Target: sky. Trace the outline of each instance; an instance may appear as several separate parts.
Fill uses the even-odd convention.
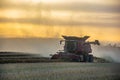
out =
[[[120,31],[120,1],[118,0],[1,0],[0,5],[0,38],[61,38],[61,35],[65,35],[80,36],[88,35],[91,36],[91,40],[96,39],[100,40],[101,41],[105,41],[120,42],[120,35],[119,37]]]

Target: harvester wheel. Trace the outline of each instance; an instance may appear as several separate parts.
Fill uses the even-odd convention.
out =
[[[78,62],[81,62],[81,59],[78,59]]]
[[[89,59],[88,62],[93,62],[94,60],[94,59],[93,55],[89,55]]]
[[[83,62],[88,62],[88,55],[84,55],[83,58]]]

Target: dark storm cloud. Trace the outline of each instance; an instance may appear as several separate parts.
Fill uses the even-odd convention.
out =
[[[84,25],[95,26],[104,26],[108,27],[106,26],[111,27],[109,26],[114,27],[112,26],[116,27],[120,26],[120,24],[112,22],[113,23],[109,22],[105,22],[101,21],[97,22],[89,22],[75,21],[64,21],[60,20],[48,19],[41,19],[37,18],[33,19],[34,18],[30,19],[25,19],[27,18],[23,19],[8,19],[0,18],[0,22],[3,23],[11,22],[14,23],[14,22],[17,23],[24,23],[35,24],[40,25],[38,24],[47,25],[51,25],[49,26],[53,25],[57,25],[68,26],[80,26]]]

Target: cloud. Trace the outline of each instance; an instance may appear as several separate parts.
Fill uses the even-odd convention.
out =
[[[120,11],[120,7],[119,9],[120,5],[104,5],[92,4],[84,3],[86,4],[76,3],[72,3],[64,4],[66,3],[62,4],[58,4],[50,5],[49,4],[48,9],[61,10],[65,10],[76,11],[80,12],[78,11],[92,12],[96,12],[109,13],[119,13]]]
[[[115,22],[111,21],[109,22],[106,20],[107,21],[103,20],[105,21],[100,20],[96,21],[98,20],[94,21],[96,20],[91,21],[87,20],[89,21],[82,21],[76,20],[78,21],[68,20],[69,21],[65,20],[61,20],[57,19],[59,20],[53,19],[39,18],[33,18],[29,19],[31,18],[16,19],[2,18],[0,18],[0,22],[3,23],[10,23],[8,22],[15,23],[25,23],[34,24],[41,25],[39,24],[43,25],[56,26],[54,25],[68,26],[80,26],[84,25],[89,26],[104,26],[105,27],[106,26],[111,27],[109,26],[113,27],[117,27],[120,26],[120,24],[117,22]]]
[[[18,26],[22,27],[22,24],[28,24],[24,26],[30,27],[28,26],[31,25],[33,26],[31,27],[39,26],[40,30],[42,29],[40,27],[41,25],[45,27],[47,26],[54,27],[59,26],[55,33],[56,36],[59,32],[60,34],[60,27],[64,27],[62,29],[61,34],[63,34],[62,32],[71,33],[69,34],[71,35],[75,33],[76,33],[75,35],[79,34],[79,33],[82,28],[80,27],[86,27],[85,26],[90,27],[95,27],[99,30],[98,26],[99,27],[111,27],[114,29],[116,26],[119,31],[120,22],[119,24],[120,17],[119,12],[120,14],[120,3],[116,0],[105,0],[107,1],[101,0],[84,0],[86,1],[79,0],[75,0],[65,1],[58,3],[43,3],[41,2],[37,3],[33,3],[28,0],[23,0],[18,1],[14,0],[2,0],[2,1],[0,4],[0,24],[2,24],[1,27],[5,27],[7,23],[10,23],[10,25],[7,25],[12,27],[12,26],[16,27]],[[116,30],[116,29],[112,32],[107,29],[105,30],[101,29],[102,30],[102,35],[108,34],[104,37],[102,36],[105,40],[107,35],[117,36],[115,35],[118,33],[114,34],[112,33],[116,32],[120,32]],[[82,32],[85,32],[87,35],[87,33],[92,32],[93,35],[93,37],[95,33],[93,29],[93,32],[92,29],[93,28],[89,28],[90,29],[88,32],[88,28],[86,28],[84,29],[86,30]],[[45,30],[48,29],[48,31],[44,31],[47,32],[48,34],[54,31],[49,31],[49,29],[47,28],[45,28]],[[75,28],[73,32],[71,31],[72,29],[69,29],[71,27],[72,28],[71,26],[74,26]],[[80,28],[77,32],[75,26],[79,26]],[[98,34],[97,34],[98,36],[101,35],[101,31],[98,31]],[[27,32],[23,33],[26,34],[30,34]],[[67,29],[65,26],[69,26]],[[30,32],[34,29],[32,29],[28,32]],[[13,25],[16,24],[17,22],[17,25]],[[67,32],[68,30],[70,31],[68,32]],[[34,31],[35,33],[37,32],[35,31]],[[109,33],[106,32],[108,31]],[[95,32],[97,33],[97,31]],[[110,37],[109,39],[111,39]],[[116,40],[118,40],[117,38]]]
[[[0,4],[1,13],[0,14],[0,22],[4,23],[7,22],[12,22],[25,23],[36,24],[53,25],[68,25],[72,26],[76,25],[79,26],[83,25],[98,26],[120,26],[119,22],[120,18],[120,16],[118,16],[120,12],[120,6],[118,2],[118,0],[102,1],[104,0],[98,1],[92,1],[94,0],[87,1],[89,0],[81,1],[74,0],[66,1],[62,1],[59,3],[43,3],[42,1],[37,3],[32,3],[31,1],[25,0],[27,1],[22,0],[18,2],[14,0],[8,1],[10,0],[2,0],[2,2]],[[68,13],[67,14],[63,12],[68,11]],[[3,10],[10,10],[5,12]],[[84,13],[84,15],[79,14],[81,13]],[[65,14],[67,15],[63,16],[61,16]],[[57,13],[55,12],[58,11]],[[108,15],[111,14],[113,15]],[[107,15],[104,15],[105,14]]]
[[[8,1],[4,2],[4,1],[0,3],[0,7],[3,8],[13,8],[18,9],[33,10],[31,9],[35,10],[33,9],[38,10],[42,9],[47,10],[67,10],[75,12],[77,11],[77,12],[81,11],[88,12],[94,12],[109,13],[120,13],[120,7],[119,9],[120,5],[119,2],[116,0],[111,2],[115,2],[116,4],[109,5],[109,1],[103,1],[99,2],[103,4],[100,4],[97,3],[97,5],[95,2],[91,1],[91,3],[86,2],[88,1],[84,2],[85,1],[81,2],[83,1],[69,1],[69,2],[67,1],[59,3],[48,4],[40,2],[41,3],[34,4],[30,2],[25,2],[23,1],[24,2],[20,4],[16,3],[7,3],[10,1],[6,2]]]

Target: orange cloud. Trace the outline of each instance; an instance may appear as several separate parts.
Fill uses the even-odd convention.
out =
[[[4,38],[8,38],[8,37],[10,38],[15,37],[28,38],[32,37],[41,38],[39,37],[46,38],[61,38],[61,35],[66,35],[81,36],[87,35],[91,36],[91,40],[96,39],[98,39],[104,41],[111,41],[120,42],[120,40],[119,33],[120,35],[119,28],[117,27],[100,27],[84,26],[73,26],[75,27],[71,26],[53,26],[37,25],[27,24],[11,23],[7,23],[5,24],[0,24],[0,36]]]
[[[63,35],[69,35],[82,36],[87,35],[91,36],[91,39],[98,39],[104,41],[119,41],[120,43],[120,39],[119,35],[120,33],[119,29],[120,31],[119,25],[120,27],[119,20],[120,18],[119,11],[120,13],[119,4],[117,0],[108,0],[104,1],[104,0],[99,1],[89,0],[80,1],[76,0],[70,0],[69,2],[64,0],[49,0],[54,2],[50,2],[47,0],[22,0],[18,1],[14,0],[5,0],[1,2],[0,5],[2,5],[0,8],[0,36],[1,38],[5,38],[19,37],[24,38],[35,37],[40,38],[38,37],[47,38],[60,38],[62,34]]]

